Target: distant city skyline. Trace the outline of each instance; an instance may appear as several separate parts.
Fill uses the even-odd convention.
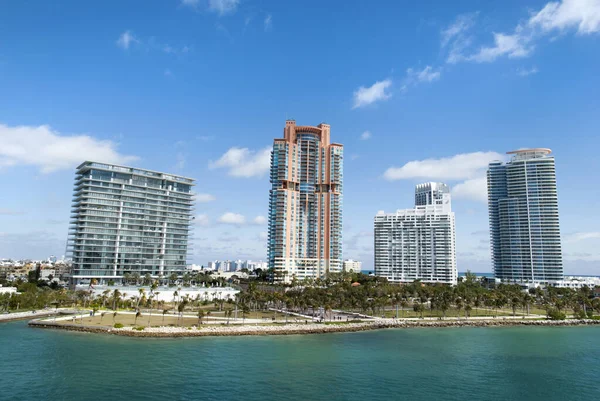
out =
[[[343,257],[363,261],[364,270],[373,270],[373,217],[379,210],[394,211],[412,204],[415,184],[429,180],[450,185],[456,221],[457,270],[492,272],[485,172],[491,160],[507,161],[506,150],[539,146],[553,149],[556,161],[564,274],[600,274],[600,230],[589,212],[595,210],[600,188],[592,184],[599,169],[600,83],[600,17],[594,2],[558,0],[518,0],[405,2],[354,2],[351,7],[340,7],[338,2],[256,0],[234,1],[226,13],[209,8],[205,1],[192,8],[178,0],[124,2],[109,0],[94,5],[93,14],[86,2],[53,2],[36,0],[5,2],[0,7],[0,85],[4,96],[0,97],[0,257],[41,259],[65,253],[74,169],[86,159],[195,177],[197,195],[193,264],[213,259],[266,259],[270,149],[287,117],[312,124],[331,124],[337,142],[345,144],[344,187]],[[322,29],[298,31],[307,20]]]

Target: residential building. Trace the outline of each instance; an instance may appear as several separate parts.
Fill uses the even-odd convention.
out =
[[[563,279],[563,269],[558,207],[555,161],[550,149],[537,148],[507,152],[512,158],[507,162],[495,161],[490,163],[487,175],[491,254],[495,276],[504,282],[553,284]]]
[[[72,254],[72,284],[84,283],[96,278],[100,283],[121,280],[124,274],[138,274],[142,276],[149,274],[153,277],[167,277],[173,273],[179,274],[185,270],[188,251],[193,207],[192,179],[169,174],[129,167],[86,161],[79,166],[76,171],[71,224],[69,232],[69,250]]]
[[[553,284],[553,285],[560,288],[564,288],[579,289],[587,286],[588,288],[593,289],[600,286],[600,277],[586,276],[566,276],[561,280]]]
[[[268,259],[269,267],[274,269],[276,281],[290,282],[294,277],[299,279],[324,277],[328,272],[340,272],[342,268],[342,204],[343,182],[343,146],[330,140],[330,127],[327,123],[316,126],[298,126],[294,120],[288,120],[285,125],[283,138],[275,139],[271,159],[270,181],[272,186],[270,192],[268,245]]]
[[[430,183],[417,185],[415,192],[415,209],[398,210],[390,215],[380,211],[374,219],[375,269],[375,274],[382,277],[386,277],[390,282],[411,282],[419,280],[425,283],[443,283],[456,285],[458,277],[455,246],[455,216],[451,209],[451,197],[449,187],[442,183]]]
[[[350,259],[348,259],[343,261],[343,270],[344,272],[353,273],[360,273],[362,270],[362,262]]]

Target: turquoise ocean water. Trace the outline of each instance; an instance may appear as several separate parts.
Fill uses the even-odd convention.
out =
[[[535,328],[531,327],[497,328],[410,329],[383,330],[359,333],[295,336],[200,338],[176,339],[139,339],[28,328],[25,322],[0,323],[0,400],[336,400],[600,400],[600,327]]]

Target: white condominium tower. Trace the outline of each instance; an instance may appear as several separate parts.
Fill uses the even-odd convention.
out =
[[[288,120],[285,125],[283,138],[274,140],[271,162],[270,182],[272,186],[270,192],[268,245],[268,267],[274,269],[276,280],[288,282],[295,278],[299,279],[324,277],[328,272],[342,272],[342,203],[343,181],[343,145],[330,142],[330,126],[326,124],[315,126],[297,126],[294,120]]]
[[[556,178],[554,157],[550,155],[550,149],[538,148],[507,152],[513,157],[506,163],[495,161],[490,163],[487,175],[491,250],[495,277],[505,282],[524,283],[552,283],[563,279],[562,255],[559,222]]]
[[[449,188],[446,184],[431,182],[417,185],[415,192],[415,208],[402,210],[389,214],[380,211],[375,218],[374,225],[375,263],[375,272],[377,276],[385,277],[391,282],[411,282],[418,280],[427,283],[436,283],[457,284],[457,275],[455,240],[455,217],[451,209],[451,197]]]
[[[76,171],[71,224],[69,231],[69,246],[73,261],[72,276],[73,285],[96,279],[100,283],[106,283],[110,280],[121,281],[124,274],[138,274],[142,277],[148,274],[153,278],[166,277],[173,273],[180,273],[185,270],[191,226],[190,222],[193,204],[192,188],[195,180],[178,176],[134,168],[87,161],[81,164]]]

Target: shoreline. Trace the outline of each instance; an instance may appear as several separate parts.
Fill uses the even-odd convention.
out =
[[[245,336],[316,334],[370,331],[371,330],[409,328],[496,327],[525,326],[549,327],[584,326],[600,325],[600,320],[585,319],[581,320],[572,319],[556,321],[548,320],[492,320],[456,320],[416,321],[384,319],[357,323],[325,324],[321,323],[300,324],[250,325],[209,326],[205,325],[199,328],[175,327],[168,326],[147,328],[141,331],[128,327],[118,329],[106,326],[102,327],[91,327],[75,324],[60,324],[35,318],[28,323],[30,327],[62,330],[133,337],[160,338],[194,337]]]
[[[60,314],[54,311],[45,311],[33,313],[30,311],[26,312],[15,312],[8,314],[4,315],[0,315],[0,324],[5,322],[9,322],[23,320],[30,320],[33,318],[37,319],[40,318],[49,317]]]

